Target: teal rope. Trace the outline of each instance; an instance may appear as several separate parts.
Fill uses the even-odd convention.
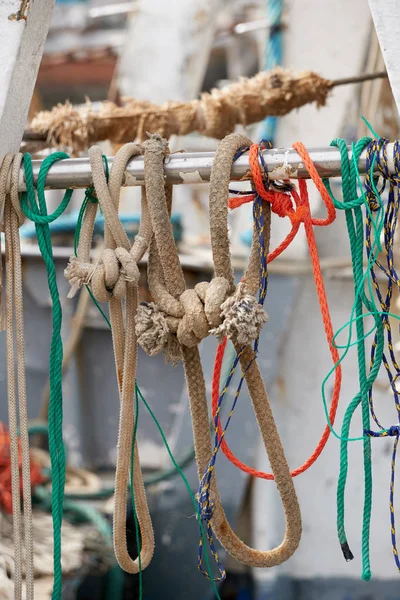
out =
[[[358,174],[357,163],[362,151],[371,140],[363,137],[353,148],[353,161],[349,163],[347,146],[344,140],[336,139],[330,144],[339,148],[341,156],[343,202],[338,201],[333,197],[328,181],[324,182],[337,208],[344,209],[349,237],[354,281],[355,298],[350,325],[348,347],[350,346],[351,328],[352,322],[356,322],[357,343],[360,390],[348,406],[342,423],[340,457],[340,470],[337,491],[337,523],[338,537],[346,560],[351,560],[353,556],[349,547],[345,530],[345,508],[344,499],[348,470],[348,437],[352,418],[357,407],[361,404],[363,429],[368,429],[370,424],[368,394],[378,374],[382,360],[384,344],[383,326],[371,292],[371,300],[367,296],[364,289],[364,281],[367,276],[370,288],[370,265],[364,275],[363,269],[364,225],[361,206],[365,201],[365,195],[357,196]],[[372,484],[371,443],[367,436],[363,436],[364,474],[364,500],[362,538],[362,579],[367,580],[371,579],[369,541],[372,504]],[[366,372],[365,339],[363,319],[363,304],[373,316],[377,333],[376,360],[368,376]]]
[[[45,197],[45,182],[48,171],[54,162],[69,158],[67,154],[60,152],[56,152],[44,159],[39,172],[37,184],[37,199],[35,192],[31,157],[28,153],[24,154],[24,167],[27,192],[21,195],[21,205],[25,215],[34,222],[39,246],[44,261],[46,266],[49,290],[52,302],[52,324],[53,330],[51,342],[49,365],[50,396],[48,416],[49,428],[49,447],[53,479],[52,488],[52,507],[54,550],[53,556],[54,566],[54,583],[52,596],[53,600],[61,600],[62,590],[61,545],[61,534],[66,464],[63,440],[62,424],[63,420],[62,391],[62,369],[63,351],[61,335],[62,313],[56,277],[56,269],[54,264],[49,224],[62,214],[68,205],[74,190],[66,190],[62,201],[54,213],[48,216]]]

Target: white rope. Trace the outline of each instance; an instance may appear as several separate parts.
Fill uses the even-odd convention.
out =
[[[34,569],[33,574],[35,578],[53,575],[53,550],[52,519],[50,514],[35,511],[32,518],[34,547]],[[63,575],[77,570],[82,566],[85,541],[92,528],[86,526],[77,528],[64,521],[62,531],[62,555],[61,559]],[[13,542],[14,530],[12,517],[0,512],[0,554],[1,560],[0,567],[11,579],[15,579],[14,554]],[[26,556],[23,552],[21,566],[22,577],[26,576],[27,572]],[[0,590],[1,586],[1,571],[0,573]]]

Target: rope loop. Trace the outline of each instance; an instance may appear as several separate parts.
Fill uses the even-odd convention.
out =
[[[378,200],[379,196],[384,190],[386,186],[386,180],[391,178],[388,167],[387,154],[387,145],[390,140],[380,137],[382,138],[372,140],[369,144],[367,148],[366,168],[367,174],[365,180],[365,185],[366,197],[370,210],[376,212],[380,207]],[[381,189],[377,193],[377,188],[379,177],[383,177],[383,183]],[[373,174],[374,169],[378,170],[378,175]]]
[[[2,190],[5,190],[9,181],[10,183],[10,194],[2,193],[1,195],[0,206],[1,212],[5,212],[5,202],[10,200],[14,212],[17,216],[18,223],[18,227],[22,226],[25,220],[25,216],[20,204],[18,188],[19,176],[20,169],[23,158],[23,153],[7,153],[5,156],[1,165],[0,174],[0,185]],[[4,231],[4,221],[3,219],[2,227],[1,231]]]

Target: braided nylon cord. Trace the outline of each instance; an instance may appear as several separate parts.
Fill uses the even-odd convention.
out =
[[[353,148],[353,161],[349,162],[347,146],[344,140],[336,139],[330,144],[337,147],[341,153],[342,167],[342,182],[343,202],[337,201],[333,196],[327,181],[324,182],[331,196],[336,208],[344,209],[350,244],[354,282],[355,297],[354,310],[356,325],[360,391],[350,403],[343,419],[341,435],[340,460],[340,468],[337,492],[337,523],[338,535],[345,560],[351,560],[353,556],[347,541],[344,518],[345,512],[344,496],[348,470],[348,439],[351,421],[356,408],[361,404],[363,430],[368,430],[370,422],[368,394],[378,374],[383,354],[383,329],[381,320],[374,304],[366,295],[364,289],[363,253],[364,241],[364,227],[361,206],[365,201],[365,195],[357,196],[358,171],[357,166],[359,157],[364,148],[371,142],[370,138],[362,138]],[[371,578],[369,547],[371,510],[372,506],[372,483],[371,444],[369,436],[363,436],[364,473],[364,501],[362,535],[362,578],[367,581]],[[377,334],[376,358],[375,363],[367,377],[366,368],[365,341],[363,319],[363,304],[374,317]]]
[[[386,296],[382,294],[377,276],[372,266],[371,273],[373,284],[382,310],[381,315],[382,322],[386,332],[390,363],[385,354],[383,354],[383,361],[393,394],[398,424],[385,429],[380,423],[374,408],[372,393],[372,388],[369,392],[369,400],[371,416],[381,431],[364,430],[365,435],[381,438],[391,436],[395,438],[392,452],[389,497],[390,527],[393,556],[397,568],[400,572],[400,562],[397,549],[394,502],[395,478],[395,468],[400,429],[400,399],[396,384],[400,369],[393,349],[391,325],[389,315],[394,285],[399,286],[400,280],[394,267],[393,256],[393,247],[399,212],[400,200],[398,189],[400,170],[400,143],[396,141],[394,147],[394,160],[395,174],[391,176],[388,169],[387,152],[388,141],[382,138],[368,147],[367,165],[371,165],[371,154],[376,157],[376,166],[384,179],[383,186],[379,193],[383,192],[389,179],[389,193],[385,211],[384,234],[384,249],[386,256],[386,267],[376,260],[375,265],[384,273],[387,279]],[[368,258],[371,253],[371,233],[372,217],[368,212],[366,222],[366,247]],[[368,174],[365,185],[370,203],[375,208],[377,204],[371,178]],[[377,342],[377,334],[376,332],[371,350],[371,357],[370,368],[373,367]],[[396,372],[393,376],[392,369]]]

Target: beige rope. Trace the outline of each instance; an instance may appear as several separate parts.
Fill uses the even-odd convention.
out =
[[[126,537],[126,515],[127,491],[134,424],[134,391],[137,357],[137,349],[134,320],[138,302],[138,289],[139,271],[137,265],[150,243],[151,229],[147,211],[146,190],[142,191],[142,216],[139,231],[132,247],[118,216],[119,195],[127,163],[131,157],[142,153],[141,147],[133,144],[127,144],[119,150],[115,157],[108,184],[104,174],[101,150],[97,147],[90,148],[89,154],[96,193],[105,218],[105,248],[97,265],[90,265],[89,256],[96,208],[89,207],[84,219],[78,250],[78,258],[71,258],[65,273],[71,284],[73,293],[84,283],[90,286],[96,300],[109,302],[115,360],[120,396],[120,413],[115,488],[114,531],[114,547],[116,556],[121,568],[130,573],[137,573],[139,569],[139,559],[132,560],[128,553]],[[135,465],[133,480],[136,508],[141,534],[141,564],[144,569],[151,560],[154,550],[154,536],[141,472],[137,443],[134,450]],[[125,299],[125,324],[124,324],[122,300]]]
[[[189,394],[199,478],[201,478],[212,456],[212,449],[208,423],[208,411],[205,384],[197,343],[210,332],[221,333],[224,303],[230,300],[230,323],[226,324],[227,318],[225,314],[225,331],[232,336],[237,352],[243,344],[248,345],[241,358],[241,363],[257,419],[282,501],[286,518],[286,532],[284,540],[277,548],[265,552],[253,549],[244,544],[233,531],[227,521],[218,492],[216,477],[212,481],[211,488],[213,507],[212,527],[219,541],[230,554],[241,562],[254,567],[269,567],[280,564],[291,556],[298,546],[301,535],[301,515],[293,483],[260,373],[255,361],[247,368],[254,354],[249,345],[252,337],[256,337],[266,317],[260,320],[254,294],[258,286],[258,260],[254,243],[249,266],[243,283],[235,290],[230,258],[227,224],[227,203],[230,171],[233,157],[238,148],[251,144],[249,139],[236,135],[230,136],[221,142],[214,162],[210,188],[210,217],[215,276],[211,283],[198,284],[194,290],[186,290],[182,270],[178,259],[171,226],[168,217],[168,201],[165,194],[163,175],[163,161],[167,151],[166,142],[154,134],[144,145],[145,180],[154,235],[154,240],[150,248],[148,268],[149,287],[156,304],[150,305],[139,311],[136,319],[139,343],[145,340],[144,348],[155,354],[155,346],[148,348],[152,334],[167,355],[172,338],[176,337],[183,359]],[[268,251],[270,232],[270,207],[264,204],[263,208],[266,224],[264,235]],[[243,302],[253,311],[253,319],[241,318]],[[252,327],[254,320],[258,320],[257,328]]]
[[[24,325],[22,291],[22,269],[19,234],[18,230],[25,219],[20,206],[18,191],[19,171],[23,155],[10,153],[5,156],[0,172],[0,205],[4,212],[4,226],[6,242],[6,331],[7,373],[12,486],[15,565],[15,587],[14,596],[16,600],[20,600],[22,593],[22,567],[23,545],[21,530],[20,481],[18,441],[17,398],[18,404],[22,453],[22,478],[26,567],[26,599],[32,600],[34,596],[33,538],[30,469],[29,442],[27,420],[27,405],[25,361]],[[11,176],[11,190],[8,196],[6,192],[6,185],[9,172]],[[15,348],[17,363],[17,373],[15,373]]]

